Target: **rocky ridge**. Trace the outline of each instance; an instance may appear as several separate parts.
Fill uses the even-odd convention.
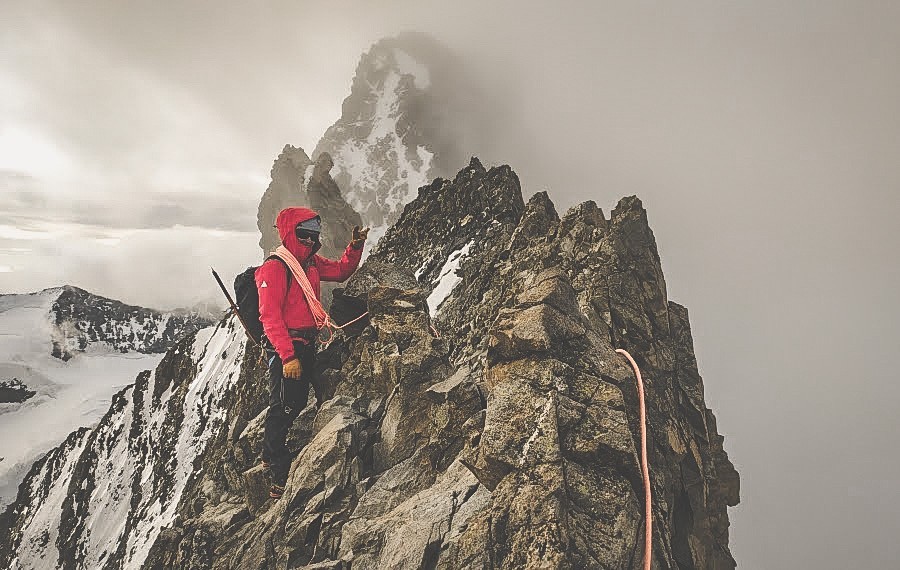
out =
[[[84,351],[90,344],[103,343],[120,352],[163,353],[184,335],[188,335],[212,323],[206,316],[188,312],[165,312],[134,306],[93,294],[80,288],[66,285],[60,288],[59,293],[51,308],[51,316],[57,332],[53,340],[53,355],[66,361],[76,352]]]
[[[344,321],[368,309],[369,315],[320,354],[323,401],[306,409],[290,437],[297,454],[283,499],[274,503],[266,499],[266,477],[257,460],[266,398],[264,371],[231,321],[168,354],[156,372],[122,394],[101,426],[35,467],[6,518],[10,539],[0,545],[0,561],[30,568],[21,553],[50,552],[65,568],[521,568],[639,568],[642,537],[642,491],[637,451],[637,396],[631,369],[613,349],[627,348],[639,362],[646,381],[654,524],[654,568],[735,568],[728,546],[727,506],[738,504],[738,477],[723,448],[712,412],[705,405],[685,308],[668,300],[655,241],[639,199],[623,198],[607,218],[593,202],[582,203],[560,217],[544,192],[524,203],[517,178],[509,166],[485,169],[475,158],[451,180],[437,179],[422,188],[345,288],[336,290],[333,314]],[[66,517],[56,527],[35,525],[35,508],[47,512],[61,499]],[[88,520],[103,516],[118,525],[101,546]],[[203,441],[186,455],[177,429],[195,415],[186,441]],[[116,501],[93,505],[101,490],[131,505],[126,516]],[[113,456],[130,458],[126,469],[116,469]],[[73,475],[48,477],[51,468]]]

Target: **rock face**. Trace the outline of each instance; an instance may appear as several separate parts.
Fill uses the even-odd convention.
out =
[[[692,345],[686,309],[668,300],[654,237],[639,199],[623,198],[608,218],[592,201],[581,204],[560,217],[544,192],[524,203],[516,174],[507,166],[487,170],[475,159],[451,180],[438,179],[421,189],[345,288],[336,291],[333,312],[351,318],[366,309],[370,314],[320,353],[323,400],[305,410],[290,436],[291,447],[297,450],[284,496],[276,502],[265,499],[267,481],[257,459],[266,399],[264,372],[233,323],[225,323],[170,353],[156,372],[123,393],[99,427],[76,435],[35,467],[3,523],[12,530],[1,533],[0,564],[34,569],[47,560],[66,568],[279,568],[640,568],[643,526],[642,487],[638,456],[637,393],[630,365],[613,350],[624,347],[637,359],[645,377],[654,522],[654,569],[735,568],[728,546],[727,507],[738,503],[738,479],[706,404]]]
[[[260,244],[264,258],[281,243],[274,225],[278,211],[288,207],[308,207],[318,212],[322,218],[322,247],[320,255],[338,259],[351,239],[353,226],[362,224],[361,218],[344,200],[337,185],[329,173],[333,165],[330,155],[322,154],[314,164],[302,149],[287,145],[274,163],[271,174],[272,180],[261,200],[258,215],[258,226],[261,233]]]
[[[28,389],[27,385],[23,384],[18,378],[13,378],[9,380],[0,380],[0,404],[9,403],[21,403],[34,396],[36,392]]]
[[[90,344],[104,343],[121,352],[162,353],[175,344],[182,336],[191,334],[211,323],[206,317],[191,313],[166,313],[141,307],[127,305],[118,301],[102,297],[73,286],[63,286],[52,306],[51,313],[57,332],[53,341],[53,355],[65,361],[72,357],[73,353],[85,350]]]

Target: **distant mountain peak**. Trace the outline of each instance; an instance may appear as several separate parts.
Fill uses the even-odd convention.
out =
[[[51,310],[60,337],[54,339],[53,355],[66,361],[76,352],[85,350],[90,344],[104,343],[121,352],[162,353],[175,343],[177,339],[211,324],[211,320],[205,317],[188,314],[182,315],[127,304],[92,293],[75,286],[64,285]]]
[[[278,244],[277,234],[271,227],[276,213],[286,206],[309,206],[321,211],[324,223],[333,225],[322,234],[335,242],[323,244],[323,254],[339,255],[346,243],[349,229],[358,224],[370,226],[369,244],[373,246],[398,218],[406,205],[416,197],[418,189],[439,177],[452,177],[466,161],[473,143],[481,140],[493,119],[484,112],[484,97],[463,60],[427,33],[406,32],[376,41],[360,58],[349,94],[343,102],[341,115],[326,131],[310,156],[302,148],[286,145],[272,167],[272,180],[260,203],[258,224],[261,234],[260,244],[265,254]]]
[[[215,317],[199,307],[192,310],[161,311],[128,304],[93,293],[77,286],[68,284],[44,289],[36,293],[3,295],[4,301],[0,307],[0,311],[46,303],[46,317],[51,326],[52,355],[64,361],[69,360],[76,352],[82,352],[92,345],[104,344],[120,352],[137,352],[147,354],[162,353],[179,338],[213,323]]]
[[[351,94],[344,100],[342,116],[324,134],[313,155],[329,154],[334,163],[333,176],[349,205],[361,215],[366,225],[372,227],[371,239],[374,243],[397,218],[405,205],[415,196],[417,189],[438,174],[434,158],[436,147],[425,127],[424,116],[428,114],[429,96],[433,86],[428,55],[418,47],[423,43],[423,36],[415,36],[417,42],[409,41],[412,35],[378,41],[361,59],[352,84]]]

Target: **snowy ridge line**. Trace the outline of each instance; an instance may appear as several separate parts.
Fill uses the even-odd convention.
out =
[[[8,534],[9,545],[5,545],[0,537],[0,545],[13,550],[18,550],[18,557],[38,561],[46,568],[54,567],[59,557],[57,543],[61,513],[61,506],[69,491],[69,483],[76,464],[85,448],[90,430],[86,427],[75,431],[60,445],[35,463],[19,490],[19,498],[16,504],[21,505],[20,511],[11,510],[3,515],[18,517],[22,522],[19,530]],[[8,567],[12,569],[25,568],[15,557]]]
[[[76,352],[84,351],[89,345],[100,343],[122,352],[131,351],[146,353],[162,353],[183,335],[197,330],[202,326],[212,324],[207,319],[189,314],[182,315],[134,306],[96,295],[75,287],[67,286],[60,288],[50,310],[50,316],[55,326],[53,337],[53,355],[66,361]]]
[[[0,568],[6,562],[15,570],[36,569],[59,566],[76,569],[101,568],[111,563],[117,568],[140,568],[161,530],[173,523],[183,493],[194,471],[195,460],[203,454],[207,444],[225,425],[226,411],[221,404],[240,374],[246,336],[229,319],[183,339],[167,353],[155,371],[141,374],[135,384],[117,394],[108,412],[94,430],[81,430],[80,446],[73,446],[71,438],[49,455],[40,468],[26,479],[14,509],[11,513],[9,545],[0,540]],[[27,513],[28,505],[40,504],[36,513]],[[56,475],[47,473],[55,465]]]
[[[430,182],[434,153],[423,145],[409,146],[404,140],[407,133],[400,125],[404,112],[401,107],[410,89],[423,90],[431,86],[427,67],[399,48],[391,50],[390,61],[384,58],[379,62],[382,69],[386,69],[386,74],[380,84],[366,83],[374,99],[372,115],[363,121],[372,127],[366,136],[349,138],[331,153],[334,164],[334,178],[339,181],[345,198],[352,208],[360,213],[371,228],[369,238],[370,244],[376,244],[410,201],[415,198],[418,188]]]

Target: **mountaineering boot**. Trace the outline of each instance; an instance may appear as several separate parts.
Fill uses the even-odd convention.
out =
[[[284,486],[280,486],[276,484],[272,484],[269,495],[271,499],[276,500],[280,499],[284,492]]]

